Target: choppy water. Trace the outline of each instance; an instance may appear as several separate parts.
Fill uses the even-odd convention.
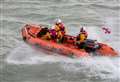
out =
[[[119,11],[120,7],[119,0],[0,0],[0,11],[1,15],[0,24],[1,31],[0,32],[0,81],[3,82],[119,82],[120,78],[120,58],[118,57],[113,58],[107,57],[95,57],[87,58],[73,59],[61,56],[58,54],[51,52],[45,52],[44,50],[40,49],[34,49],[30,46],[23,42],[20,32],[21,29],[23,25],[27,23],[44,24],[50,25],[53,24],[55,18],[56,18],[60,17],[64,22],[68,28],[69,32],[69,34],[74,35],[75,35],[79,32],[80,26],[84,26],[87,27],[87,30],[89,34],[89,38],[97,39],[97,40],[108,44],[114,48],[118,51],[120,51],[120,26]],[[111,29],[112,33],[109,35],[104,34],[102,30],[101,29],[102,26],[107,26]]]

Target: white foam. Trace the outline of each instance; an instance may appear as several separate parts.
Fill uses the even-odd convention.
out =
[[[8,63],[15,64],[36,64],[45,63],[45,62],[49,63],[52,62],[50,63],[55,62],[66,61],[67,58],[66,57],[56,53],[48,51],[44,51],[40,49],[31,48],[33,47],[26,44],[22,43],[22,45],[16,48],[7,56],[6,60]],[[70,58],[67,59],[70,60]]]
[[[119,70],[120,68],[119,62],[115,63],[117,64],[116,66],[114,61],[113,63],[112,60],[111,60],[107,57],[94,57],[90,58],[83,58],[76,62],[77,61],[73,61],[76,63],[69,63],[71,62],[67,63],[63,63],[65,64],[60,66],[66,71],[77,73],[81,73],[86,75],[87,78],[94,77],[98,77],[102,79],[113,78],[120,78],[119,76],[120,72]]]
[[[29,64],[27,65],[37,64],[54,63],[59,62],[60,68],[67,72],[78,73],[82,74],[81,73],[85,75],[85,77],[90,78],[92,77],[104,79],[120,79],[119,75],[120,73],[120,58],[116,58],[102,57],[88,57],[76,59],[68,58],[70,57],[61,56],[60,54],[52,53],[48,54],[43,51],[38,49],[32,48],[26,44],[22,43],[22,45],[17,48],[16,48],[7,56],[6,61],[7,63],[12,64],[17,64],[15,65],[24,64]]]

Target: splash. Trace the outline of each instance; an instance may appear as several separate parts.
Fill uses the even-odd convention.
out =
[[[71,72],[73,75],[73,73],[76,74],[83,74],[83,77],[88,78],[103,79],[120,79],[119,75],[120,73],[120,71],[117,70],[120,70],[120,66],[119,64],[120,60],[118,63],[119,58],[114,60],[109,59],[111,58],[105,57],[93,57],[91,58],[83,58],[79,60],[76,60],[72,63],[68,62],[70,63],[64,63],[64,66],[62,63],[61,67],[66,71],[64,72]],[[117,61],[117,62],[114,61],[118,60]]]
[[[26,44],[22,43],[22,45],[16,48],[7,56],[6,61],[8,64],[12,64],[21,65],[21,64],[28,65],[32,65],[34,64],[39,65],[43,64],[42,65],[47,63],[48,64],[53,66],[57,64],[59,66],[60,70],[61,70],[67,73],[71,73],[74,76],[81,74],[80,77],[83,76],[83,78],[87,78],[104,79],[120,79],[119,75],[120,73],[120,66],[119,62],[120,58],[115,58],[103,57],[97,56],[99,57],[88,57],[76,59],[73,59],[68,57],[62,56],[59,54],[51,52],[47,52],[41,49],[36,48],[32,48],[32,47]]]
[[[10,53],[6,59],[7,62],[13,64],[38,64],[49,63],[53,63],[62,61],[66,61],[66,59],[69,60],[73,60],[71,58],[67,58],[64,56],[60,55],[56,53],[50,52],[52,51],[47,51],[39,48],[35,48],[34,46],[34,48],[26,44],[22,43],[22,45],[16,48]]]

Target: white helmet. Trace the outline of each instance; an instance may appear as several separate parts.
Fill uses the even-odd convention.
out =
[[[86,31],[86,28],[84,27],[83,26],[80,30],[80,32]]]
[[[56,19],[55,23],[58,24],[58,23],[62,23],[61,19]]]

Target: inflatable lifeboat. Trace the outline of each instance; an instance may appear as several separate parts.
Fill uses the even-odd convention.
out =
[[[76,37],[68,35],[65,35],[63,41],[63,43],[58,43],[52,40],[44,40],[40,37],[37,35],[40,34],[42,29],[46,27],[47,26],[41,25],[36,25],[30,24],[26,24],[22,29],[21,31],[22,35],[24,41],[32,45],[39,46],[39,47],[44,49],[47,50],[48,50],[59,53],[66,56],[73,57],[83,57],[90,56],[90,53],[96,53],[96,55],[103,56],[116,56],[118,55],[116,51],[111,47],[106,44],[100,43],[94,40],[88,39],[87,38],[86,43],[87,47],[85,49],[81,49],[77,47],[76,42],[75,44]]]

